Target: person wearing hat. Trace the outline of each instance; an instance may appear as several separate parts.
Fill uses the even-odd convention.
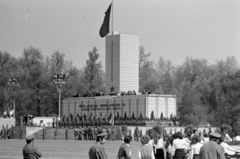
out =
[[[96,142],[90,149],[88,153],[89,155],[89,159],[108,159],[108,157],[103,146],[105,144],[107,136],[107,133],[106,132],[102,132],[98,134],[96,138]]]
[[[130,144],[129,146],[131,139],[132,141],[132,137],[129,135],[124,137],[124,142],[119,149],[117,156],[117,159],[132,159],[131,154]]]
[[[199,155],[199,159],[225,159],[225,156],[223,147],[218,144],[218,142],[221,137],[222,136],[218,133],[209,133],[210,137],[209,142],[205,144],[201,147]]]
[[[34,146],[34,135],[30,135],[26,137],[26,143],[27,143],[23,148],[23,152],[22,150],[23,155],[23,159],[37,159],[42,157],[42,153],[35,147]]]

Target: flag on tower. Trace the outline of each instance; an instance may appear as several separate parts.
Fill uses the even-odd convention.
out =
[[[105,11],[105,15],[103,23],[100,29],[99,33],[102,38],[106,36],[109,32],[109,28],[110,16],[112,3],[111,3],[108,8],[106,12]]]

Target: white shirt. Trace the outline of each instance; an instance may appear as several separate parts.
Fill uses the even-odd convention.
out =
[[[184,139],[175,139],[173,140],[172,151],[172,155],[174,155],[177,148],[178,149],[183,149],[187,150],[189,146],[189,142],[188,144],[187,141]]]
[[[192,159],[194,154],[199,154],[200,150],[203,145],[202,143],[197,143],[193,145],[191,145],[190,150],[190,152],[189,159]]]
[[[141,159],[142,159],[141,153],[139,149],[138,151],[138,157]],[[152,152],[151,157],[153,158],[151,159],[155,159],[155,157],[153,151]],[[147,146],[149,143],[145,145],[142,146]]]
[[[176,149],[186,149],[189,145],[185,139],[174,139],[173,142],[173,148]]]
[[[209,137],[205,137],[204,140],[205,138],[205,143],[208,142],[209,142]]]
[[[157,144],[154,144],[156,150],[157,149],[162,149],[164,146],[163,139],[161,137],[159,140],[158,138]]]
[[[148,144],[152,145],[153,147],[154,143],[153,139],[152,139],[148,141],[150,142]]]
[[[226,133],[224,140],[225,142],[232,141],[231,137],[227,134]]]
[[[236,136],[235,139],[236,141],[240,141],[240,136]]]
[[[230,147],[227,143],[223,142],[220,144],[223,148],[224,149],[224,153],[225,153],[229,155],[233,155],[237,152],[234,148]]]

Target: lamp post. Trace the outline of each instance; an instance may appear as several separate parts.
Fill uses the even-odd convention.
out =
[[[8,80],[8,85],[10,88],[11,94],[12,92],[13,97],[14,101],[13,99],[13,103],[14,109],[13,107],[14,113],[13,111],[14,116],[13,116],[15,120],[15,96],[17,87],[19,87],[18,80],[18,78],[14,78],[14,77]]]
[[[58,116],[60,120],[60,116],[61,102],[61,90],[62,84],[66,83],[64,82],[65,76],[65,74],[55,74],[51,77],[53,78],[53,82],[56,84],[57,90],[59,94],[59,101]]]

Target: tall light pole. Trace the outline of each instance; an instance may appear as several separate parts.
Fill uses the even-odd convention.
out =
[[[55,74],[51,77],[53,78],[53,82],[56,84],[57,90],[59,94],[59,101],[58,116],[60,120],[60,116],[61,104],[61,88],[63,83],[66,83],[64,82],[65,76],[65,74]]]
[[[13,107],[14,113],[13,112],[14,116],[13,116],[15,120],[15,96],[17,87],[19,87],[18,80],[18,78],[14,78],[14,77],[8,80],[8,85],[10,88],[11,94],[12,92],[13,97],[14,101],[13,99],[13,103],[14,109]]]

